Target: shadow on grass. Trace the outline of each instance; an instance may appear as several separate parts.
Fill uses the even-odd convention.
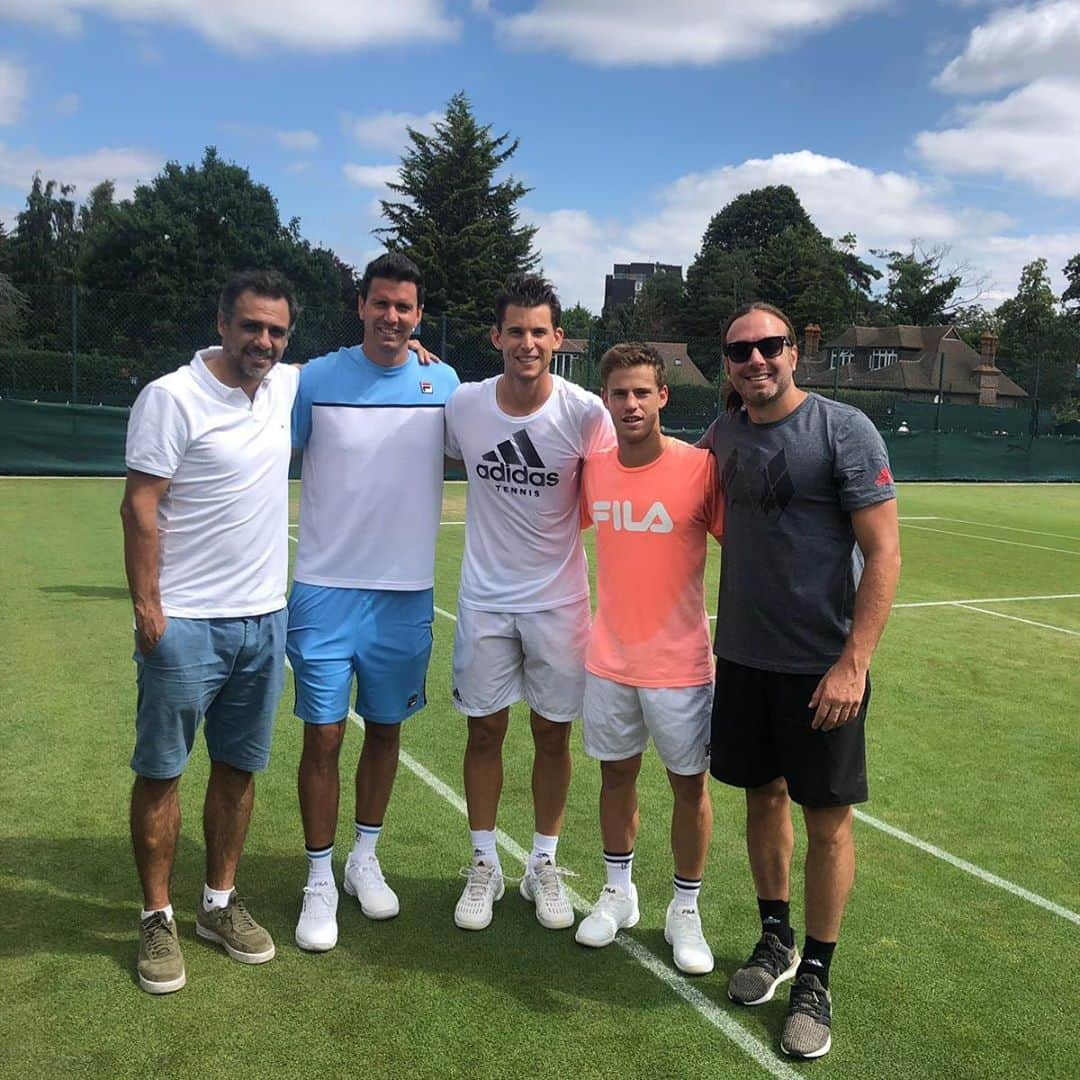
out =
[[[303,857],[253,852],[242,858],[238,884],[253,913],[276,940],[281,968],[319,968],[319,981],[346,991],[361,971],[390,986],[420,973],[439,982],[465,1008],[469,1000],[468,983],[489,987],[537,1013],[560,1014],[591,1003],[637,1009],[668,1008],[673,1000],[671,991],[617,945],[594,951],[575,944],[573,930],[549,931],[537,924],[533,908],[510,883],[488,930],[464,932],[453,925],[453,910],[464,882],[455,876],[431,877],[390,873],[390,881],[401,899],[401,914],[393,920],[374,923],[363,916],[356,901],[340,890],[338,948],[324,955],[305,954],[295,946],[293,936],[306,873]],[[7,958],[40,955],[97,955],[131,973],[136,949],[139,893],[131,852],[125,837],[53,839],[16,838],[0,840],[0,908],[7,913],[0,931],[0,956]],[[203,877],[203,850],[198,840],[181,837],[173,878],[173,901],[184,949],[198,948],[192,926]],[[715,974],[692,982],[714,1004],[730,1010],[724,989],[728,968],[721,962]],[[669,966],[671,954],[660,929],[637,929],[633,937]]]
[[[39,591],[54,598],[112,600],[128,600],[130,596],[127,587],[113,586],[94,586],[74,584],[68,585],[40,586]]]

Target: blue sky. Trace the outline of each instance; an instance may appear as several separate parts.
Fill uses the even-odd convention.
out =
[[[947,263],[966,263],[989,305],[1012,293],[1024,263],[1044,255],[1059,291],[1063,263],[1080,250],[1080,0],[1018,5],[961,0],[651,0],[4,0],[0,0],[0,218],[10,227],[35,173],[76,184],[79,194],[108,176],[124,195],[168,161],[195,162],[209,143],[276,193],[283,218],[300,217],[303,234],[360,266],[377,252],[378,201],[405,145],[405,124],[426,129],[455,91],[466,91],[481,122],[521,139],[510,170],[533,189],[522,203],[523,215],[537,226],[544,267],[568,303],[580,300],[597,311],[612,261],[691,262],[709,217],[738,193],[769,183],[790,183],[825,234],[856,233],[859,249],[948,245]]]

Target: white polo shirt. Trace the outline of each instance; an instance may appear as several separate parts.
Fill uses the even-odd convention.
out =
[[[299,367],[279,363],[264,377],[252,401],[242,389],[226,387],[211,372],[204,361],[221,352],[214,347],[196,353],[192,362],[146,385],[131,410],[127,431],[126,460],[127,468],[172,480],[157,510],[160,539],[159,583],[164,615],[183,618],[249,617],[276,611],[285,606],[288,565],[288,475],[291,452],[290,416],[299,380]]]

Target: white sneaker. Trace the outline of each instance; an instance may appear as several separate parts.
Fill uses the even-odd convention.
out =
[[[613,942],[619,929],[630,928],[638,923],[640,916],[636,886],[631,883],[629,893],[613,886],[605,886],[591,912],[579,925],[574,938],[581,945],[597,948],[608,945]]]
[[[454,921],[459,928],[470,930],[482,930],[490,924],[493,914],[493,903],[503,897],[505,888],[502,872],[498,866],[479,861],[464,869],[460,873],[467,878],[467,884],[455,908]]]
[[[318,952],[328,951],[334,948],[338,939],[336,916],[338,901],[338,892],[334,883],[331,879],[304,887],[302,908],[295,932],[295,941],[301,949]]]
[[[356,897],[359,901],[363,915],[372,920],[383,920],[393,918],[399,914],[399,898],[386,883],[377,858],[373,855],[361,860],[350,855],[346,863],[344,875],[344,890],[350,896]]]
[[[699,913],[696,908],[678,907],[673,899],[667,910],[664,935],[666,942],[672,946],[675,965],[682,972],[693,975],[709,974],[714,968],[714,956],[703,934]]]
[[[574,924],[574,912],[562,881],[563,876],[570,876],[572,872],[557,866],[549,859],[544,859],[535,870],[528,868],[521,880],[519,888],[520,895],[528,901],[535,903],[536,916],[541,925],[549,929],[565,929]]]

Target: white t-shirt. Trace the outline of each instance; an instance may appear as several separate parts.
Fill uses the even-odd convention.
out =
[[[304,367],[292,417],[293,445],[303,449],[299,544],[294,569],[294,581],[326,587],[410,591],[433,587],[435,546],[441,511],[443,486],[444,404],[458,386],[457,374],[447,364],[421,366],[412,351],[403,365],[387,369],[370,361],[358,345],[314,359]]]
[[[298,367],[277,363],[263,379],[252,401],[242,389],[226,387],[208,369],[205,360],[221,351],[215,348],[197,352],[192,362],[146,385],[133,405],[127,428],[126,459],[127,468],[172,480],[157,509],[160,539],[159,584],[164,615],[183,618],[252,617],[284,608],[288,566],[288,475],[291,452],[290,417],[299,379]]]
[[[551,395],[539,410],[523,418],[507,415],[496,403],[497,376],[479,383],[464,383],[446,404],[447,455],[464,461],[469,481],[465,551],[459,587],[459,603],[472,609],[502,612],[523,612],[550,609],[588,596],[587,564],[581,543],[579,499],[581,463],[586,457],[616,444],[611,418],[599,397],[555,375]]]

